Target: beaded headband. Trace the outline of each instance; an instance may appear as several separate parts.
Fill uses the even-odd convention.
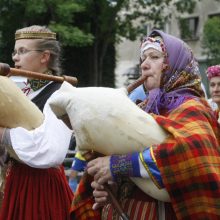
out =
[[[52,32],[45,32],[29,31],[24,31],[26,32],[15,33],[15,40],[22,39],[47,39],[56,40],[56,33]]]
[[[153,37],[148,37],[143,40],[141,47],[141,59],[143,56],[144,51],[150,48],[151,48],[155,49],[162,53],[166,53],[165,48],[163,40],[160,36],[157,36]]]

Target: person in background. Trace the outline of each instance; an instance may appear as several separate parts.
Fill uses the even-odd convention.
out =
[[[168,137],[160,144],[153,146],[146,146],[145,151],[121,155],[114,155],[97,158],[87,163],[87,172],[95,178],[91,184],[94,190],[93,195],[96,200],[92,209],[101,211],[101,220],[121,219],[113,206],[109,201],[108,194],[103,185],[113,181],[117,184],[118,188],[116,196],[130,220],[142,219],[155,220],[165,220],[205,219],[216,220],[220,218],[220,196],[220,133],[219,126],[215,117],[205,98],[205,95],[201,87],[201,77],[199,71],[198,65],[190,48],[182,40],[158,30],[154,30],[144,39],[141,48],[141,67],[142,75],[148,76],[143,84],[149,93],[147,98],[141,106],[144,111],[152,115],[158,124],[168,133]],[[151,179],[159,189],[166,189],[170,197],[171,203],[165,203],[155,199],[140,191],[129,179],[129,177],[137,177],[147,179]]]
[[[217,118],[220,124],[220,117],[219,113],[220,105],[220,65],[216,65],[208,67],[206,72],[209,80],[209,89],[211,97],[211,99],[209,99],[209,103],[212,108],[215,112]]]
[[[56,90],[60,88],[61,84],[44,80],[29,79],[25,84],[22,89],[31,101],[37,105],[40,110],[44,113],[45,119],[42,126],[32,131],[28,131],[20,127],[10,129],[0,128],[1,144],[2,150],[7,146],[11,146],[14,150],[20,160],[20,162],[12,158],[8,158],[7,172],[4,191],[4,197],[0,213],[0,220],[46,220],[50,219],[57,220],[70,220],[69,208],[74,195],[69,186],[66,178],[62,164],[68,149],[72,132],[62,121],[57,119],[50,108],[47,102],[50,96],[54,94]],[[60,56],[61,50],[59,42],[56,39],[56,34],[46,27],[35,25],[17,30],[15,34],[15,43],[12,58],[14,62],[15,68],[38,72],[45,74],[58,75],[61,73],[60,64]]]

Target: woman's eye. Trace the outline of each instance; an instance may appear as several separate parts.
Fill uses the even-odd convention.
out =
[[[160,58],[156,55],[153,55],[152,54],[151,59],[157,59]]]
[[[26,49],[24,48],[20,48],[19,52],[20,54],[24,54],[26,51]]]
[[[147,55],[146,55],[141,58],[141,62],[143,62],[147,59],[152,60],[157,60],[163,57],[162,55],[154,54],[149,54]]]

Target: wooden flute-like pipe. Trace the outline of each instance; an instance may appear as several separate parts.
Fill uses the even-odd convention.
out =
[[[129,85],[127,87],[127,91],[129,95],[135,88],[136,88],[142,84],[143,84],[147,77],[148,76],[142,76],[140,77],[135,81]]]
[[[24,70],[14,68],[10,68],[10,66],[9,65],[4,63],[0,63],[0,75],[7,76],[21,76],[34,79],[45,80],[53,81],[63,83],[61,82],[66,81],[73,85],[77,85],[78,81],[76,77],[68,76],[65,75],[61,76],[48,75],[46,74],[36,72]]]

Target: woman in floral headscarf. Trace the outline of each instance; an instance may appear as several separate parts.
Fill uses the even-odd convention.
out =
[[[209,80],[209,88],[211,97],[211,101],[216,104],[217,108],[214,110],[216,110],[216,114],[220,121],[220,117],[218,117],[220,106],[220,65],[215,65],[213,66],[208,67],[206,72]]]
[[[198,65],[190,49],[184,42],[177,38],[155,29],[149,36],[144,39],[141,48],[141,66],[142,74],[147,77],[144,83],[145,88],[149,91],[149,95],[142,105],[144,111],[151,114],[160,126],[164,128],[169,134],[166,140],[157,146],[146,146],[145,151],[124,155],[115,155],[97,158],[89,162],[87,166],[87,172],[95,178],[92,184],[95,201],[93,209],[97,210],[102,207],[102,219],[120,219],[111,204],[108,204],[108,194],[104,189],[103,184],[113,180],[118,184],[117,196],[124,210],[131,220],[137,219],[160,220],[164,219],[168,220],[177,219],[181,220],[188,219],[205,219],[216,220],[220,218],[220,147],[219,126],[215,117],[211,109],[204,98],[204,94],[201,88],[201,78],[199,72]],[[133,184],[128,179],[128,177],[137,177],[147,179],[152,179],[155,184],[159,189],[165,188],[169,194],[172,203],[165,203],[158,201],[143,193]]]

